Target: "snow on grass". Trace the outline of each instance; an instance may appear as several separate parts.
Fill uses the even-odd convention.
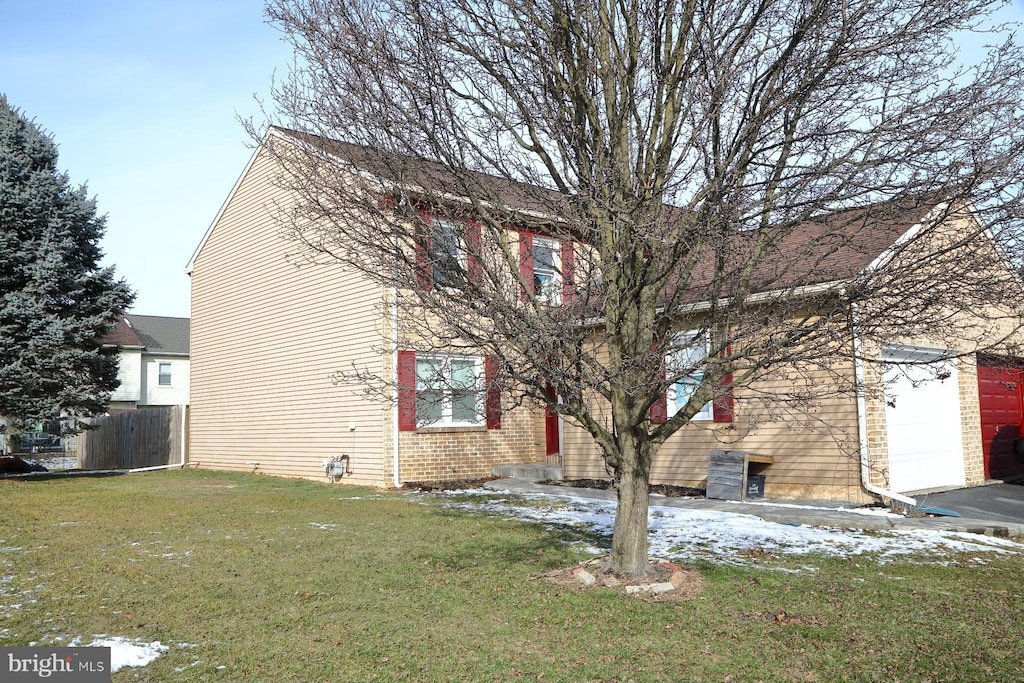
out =
[[[831,512],[839,512],[869,516],[899,518],[904,516],[893,512],[887,508],[875,507],[858,507],[822,506],[787,503],[776,503],[746,500],[743,505],[783,508],[788,509],[820,510]]]
[[[6,569],[0,577],[0,620],[9,617],[12,613],[21,609],[24,604],[33,604],[37,602],[31,590],[23,589],[16,581],[15,575],[7,572],[6,567],[10,566],[11,562],[4,558],[1,565]],[[3,545],[0,550],[14,552],[24,550],[21,548],[15,548]],[[1,539],[0,546],[4,543]]]
[[[148,557],[172,560],[188,559],[192,554],[191,550],[174,551],[172,545],[164,541],[157,540],[142,542],[131,542],[128,546],[134,549],[140,554]],[[131,557],[128,561],[133,562],[139,561]],[[183,563],[183,567],[188,567],[188,564]]]
[[[111,672],[116,672],[125,667],[139,667],[146,666],[170,649],[156,640],[148,643],[123,637],[95,636],[93,641],[83,646],[88,647],[111,647]],[[76,646],[73,642],[71,646]]]
[[[651,555],[685,561],[703,560],[721,564],[746,564],[751,551],[791,556],[818,555],[845,557],[864,555],[877,557],[881,563],[899,557],[927,557],[929,562],[941,561],[957,553],[1024,553],[1024,545],[1005,539],[974,534],[925,530],[900,530],[873,532],[770,522],[750,514],[688,509],[652,505],[649,514],[649,541]],[[489,490],[463,491],[451,492],[446,505],[557,526],[570,526],[610,538],[614,526],[615,502],[548,494],[503,495]]]

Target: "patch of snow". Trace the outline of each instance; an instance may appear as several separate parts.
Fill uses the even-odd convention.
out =
[[[896,530],[881,532],[869,532],[803,525],[797,526],[766,521],[754,515],[706,510],[697,510],[651,505],[649,515],[649,541],[651,555],[687,561],[702,560],[723,564],[746,564],[749,550],[794,556],[815,554],[842,557],[869,555],[882,562],[901,556],[927,556],[930,561],[941,561],[956,553],[1024,553],[1024,545],[1007,539],[966,533],[919,530]],[[557,526],[573,526],[610,538],[614,526],[615,502],[581,498],[563,494],[556,495],[542,494],[506,495],[486,490],[453,492],[464,500],[447,500],[445,505]]]
[[[71,647],[111,647],[111,672],[116,672],[125,667],[139,667],[146,666],[170,649],[158,641],[147,643],[125,637],[115,636],[97,635],[89,644],[81,644],[80,639],[73,639],[69,645]]]
[[[904,516],[885,508],[873,507],[845,507],[837,506],[833,507],[827,506],[806,505],[793,503],[777,503],[758,501],[748,501],[743,502],[744,505],[751,505],[791,509],[819,510],[833,512],[839,512],[870,516],[876,516],[894,518],[902,518]],[[734,501],[724,501],[727,502],[736,502]]]

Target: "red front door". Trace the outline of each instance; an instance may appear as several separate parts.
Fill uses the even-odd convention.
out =
[[[1024,371],[999,365],[978,363],[978,379],[985,474],[986,478],[1003,478],[1024,473],[1024,463],[1014,454],[1014,442],[1021,437],[1021,423],[1024,418]]]

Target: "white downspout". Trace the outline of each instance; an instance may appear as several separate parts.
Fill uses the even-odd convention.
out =
[[[868,447],[866,401],[864,385],[864,372],[861,341],[857,329],[857,319],[856,304],[851,302],[851,326],[853,342],[854,365],[857,401],[858,433],[861,479],[862,486],[869,492],[913,506],[917,505],[916,499],[908,497],[890,490],[882,488],[871,483],[870,478],[870,463]]]
[[[185,403],[180,406],[181,414],[181,427],[180,431],[181,449],[180,458],[182,467],[184,467],[186,463],[186,444],[187,432],[186,427],[188,407]]]
[[[398,349],[398,291],[397,286],[391,286],[391,324],[392,380],[392,412],[393,450],[392,454],[393,462],[393,487],[398,489],[401,485],[399,468],[400,464],[399,449],[399,422]]]
[[[564,468],[565,463],[564,432],[563,414],[560,411],[556,413],[557,418],[558,440],[559,458],[561,466]],[[560,405],[562,402],[562,398],[559,394],[557,401]]]
[[[127,472],[130,473],[149,472],[165,470],[175,468],[183,469],[185,467],[185,463],[178,463],[176,464],[171,464],[128,469]]]

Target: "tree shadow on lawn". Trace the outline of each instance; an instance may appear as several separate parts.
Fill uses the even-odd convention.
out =
[[[498,524],[510,524],[534,529],[537,533],[531,540],[524,542],[510,542],[504,534],[480,536],[465,540],[453,546],[435,547],[427,555],[436,558],[446,557],[445,564],[459,569],[486,564],[519,565],[542,564],[544,569],[564,566],[576,562],[583,555],[592,556],[592,552],[580,552],[584,549],[593,549],[600,553],[607,552],[611,546],[611,537],[576,525],[515,519],[486,511],[439,508],[436,513],[444,517],[463,518],[468,515],[486,518]]]

